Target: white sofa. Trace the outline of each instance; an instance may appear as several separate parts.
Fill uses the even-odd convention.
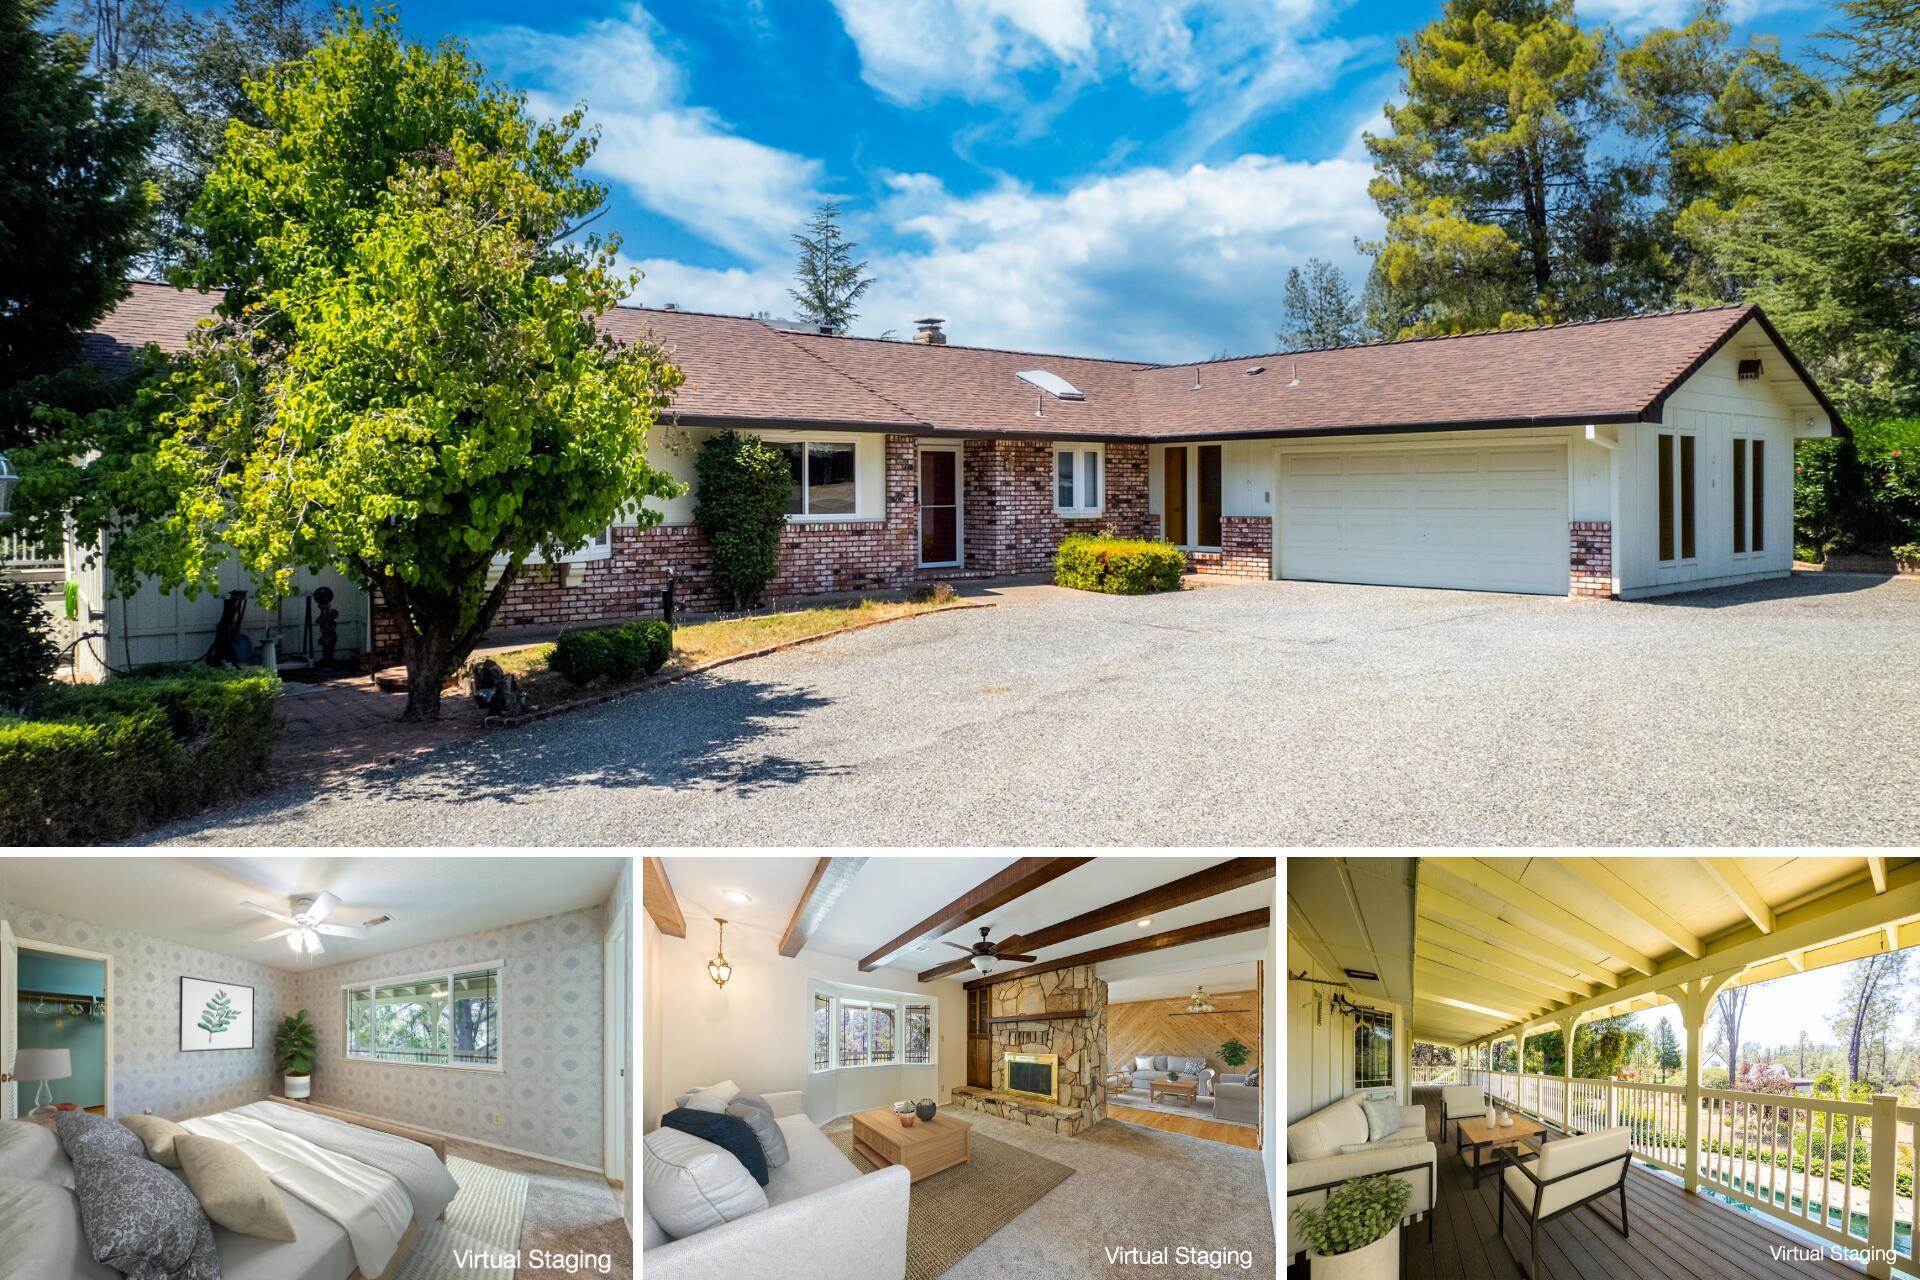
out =
[[[1352,1094],[1290,1125],[1287,1131],[1287,1201],[1289,1213],[1289,1257],[1297,1258],[1307,1249],[1297,1230],[1294,1210],[1321,1207],[1331,1187],[1366,1175],[1391,1171],[1413,1189],[1405,1217],[1415,1221],[1432,1209],[1437,1187],[1437,1146],[1427,1139],[1424,1106],[1399,1106],[1399,1129],[1370,1141],[1367,1119],[1360,1105],[1364,1094]]]
[[[766,1093],[788,1148],[789,1163],[769,1170],[765,1208],[677,1240],[671,1239],[646,1209],[644,1167],[642,1200],[643,1272],[648,1280],[744,1280],[748,1277],[777,1276],[809,1280],[902,1280],[905,1274],[910,1174],[896,1165],[864,1176],[805,1114],[802,1091]]]

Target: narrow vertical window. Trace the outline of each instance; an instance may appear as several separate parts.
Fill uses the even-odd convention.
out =
[[[817,993],[814,998],[812,1028],[813,1069],[817,1071],[826,1070],[830,1064],[831,1042],[831,998]]]
[[[1741,437],[1732,440],[1732,470],[1733,554],[1744,554],[1747,549],[1747,441]]]
[[[1675,548],[1674,435],[1661,434],[1656,437],[1658,484],[1658,559],[1663,562],[1673,561]]]
[[[1689,560],[1696,558],[1695,518],[1695,437],[1683,434],[1679,439],[1680,465],[1679,471],[1680,507],[1680,550],[1682,559]]]
[[[1099,477],[1100,455],[1098,451],[1089,450],[1082,454],[1084,469],[1084,506],[1089,509],[1096,509],[1100,503],[1100,482]]]
[[[1765,448],[1764,441],[1755,439],[1751,443],[1750,484],[1751,532],[1750,546],[1755,553],[1765,550],[1764,526]]]
[[[1062,509],[1073,509],[1076,505],[1074,480],[1075,456],[1072,452],[1063,451],[1056,454],[1057,487],[1056,506]]]

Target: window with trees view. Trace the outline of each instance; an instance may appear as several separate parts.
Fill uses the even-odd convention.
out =
[[[839,1068],[886,1065],[930,1065],[935,1062],[934,1000],[894,1001],[815,993],[811,997],[811,1059],[813,1072]]]
[[[501,963],[486,966],[390,980],[345,988],[348,1058],[439,1066],[497,1068],[500,1060]]]
[[[1356,1017],[1354,1032],[1354,1087],[1358,1089],[1384,1087],[1393,1084],[1392,1048],[1393,1020],[1390,1013],[1362,1009]]]

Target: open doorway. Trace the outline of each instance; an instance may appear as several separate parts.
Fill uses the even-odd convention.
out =
[[[1108,1038],[1110,1079],[1107,1098],[1110,1119],[1257,1150],[1264,1140],[1259,1079],[1247,1080],[1263,1062],[1264,1036],[1260,962],[1246,961],[1109,981]]]
[[[57,944],[19,939],[8,951],[7,973],[1,976],[10,997],[1,1009],[12,1021],[5,1034],[12,1052],[9,1116],[36,1116],[62,1109],[77,1109],[104,1115],[112,1113],[112,1031],[111,956]]]

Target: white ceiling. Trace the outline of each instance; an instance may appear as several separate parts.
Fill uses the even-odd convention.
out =
[[[1334,970],[1359,969],[1377,973],[1377,980],[1353,980],[1352,988],[1360,994],[1399,1003],[1410,1003],[1414,997],[1413,960],[1415,908],[1414,859],[1399,857],[1294,856],[1286,863],[1289,931],[1323,964]]]
[[[614,857],[306,857],[0,858],[0,900],[83,919],[105,929],[143,933],[283,969],[309,967],[282,940],[255,941],[279,927],[273,920],[240,906],[246,900],[284,912],[290,896],[330,891],[342,900],[328,922],[356,924],[384,913],[394,917],[366,939],[327,937],[320,965],[367,958],[430,942],[605,903],[611,896],[626,858]]]
[[[868,857],[805,950],[856,961],[1017,860],[1009,857],[890,857]],[[681,855],[662,859],[682,909],[778,933],[783,932],[816,861],[813,857],[752,857]],[[1103,856],[943,936],[964,946],[978,940],[980,926],[991,926],[991,940],[1033,931],[1225,861],[1221,858]],[[1055,959],[1143,936],[1274,905],[1275,881],[1271,879],[1156,914],[1145,929],[1128,923],[1031,952],[1041,960]],[[1122,976],[1192,967],[1198,957],[1208,962],[1254,958],[1266,953],[1266,933],[1261,931],[1184,946],[1113,963],[1144,965]],[[907,950],[883,968],[916,973],[962,954],[932,940],[921,951]],[[753,900],[744,906],[722,896],[726,888],[744,892]]]
[[[1108,1003],[1187,997],[1197,986],[1204,987],[1210,995],[1231,991],[1248,991],[1256,989],[1257,976],[1254,963],[1248,961],[1233,964],[1217,965],[1119,981],[1109,980]]]

